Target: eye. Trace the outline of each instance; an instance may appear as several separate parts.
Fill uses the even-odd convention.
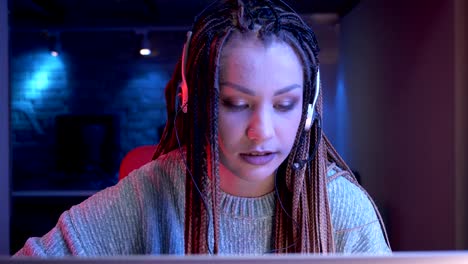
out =
[[[281,112],[285,112],[290,111],[296,107],[297,101],[293,100],[286,100],[288,101],[283,101],[274,105],[274,108],[277,110]]]
[[[229,110],[232,111],[241,111],[246,109],[249,108],[249,104],[246,102],[242,100],[226,99],[222,99],[221,101],[223,106]]]

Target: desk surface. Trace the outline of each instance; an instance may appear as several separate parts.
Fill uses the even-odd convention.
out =
[[[429,251],[427,252],[415,252],[395,253],[389,256],[355,255],[332,255],[328,256],[318,255],[274,255],[252,256],[170,256],[166,255],[162,256],[133,256],[111,257],[87,258],[70,258],[48,259],[20,258],[15,259],[5,258],[0,258],[0,263],[5,264],[12,264],[16,263],[33,264],[47,263],[58,264],[108,264],[112,263],[147,264],[151,263],[158,264],[168,263],[171,264],[248,264],[276,264],[283,263],[306,264],[407,264],[468,264],[468,251],[443,251],[437,252]]]

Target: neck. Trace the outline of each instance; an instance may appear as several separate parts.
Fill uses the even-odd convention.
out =
[[[232,172],[226,169],[224,166],[220,165],[219,171],[220,175],[220,187],[222,191],[226,193],[234,196],[245,197],[258,197],[263,196],[273,191],[274,187],[274,174],[273,174],[261,179],[247,179],[240,177],[236,175]]]

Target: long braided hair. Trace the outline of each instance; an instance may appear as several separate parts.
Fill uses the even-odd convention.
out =
[[[273,37],[285,42],[291,46],[301,59],[304,71],[304,93],[303,114],[299,128],[304,127],[308,103],[312,101],[316,87],[315,78],[319,67],[318,56],[319,49],[314,33],[291,8],[280,0],[224,0],[215,2],[196,17],[187,57],[185,75],[189,89],[189,100],[187,114],[179,114],[178,86],[182,78],[182,59],[177,65],[173,75],[165,90],[168,120],[161,141],[152,159],[185,145],[187,157],[183,157],[187,165],[185,215],[185,254],[194,254],[219,253],[219,197],[220,191],[218,131],[219,78],[221,50],[233,33],[248,34],[255,30],[255,34],[260,40],[267,41]],[[306,253],[319,253],[334,252],[332,227],[326,187],[326,172],[327,160],[332,160],[351,175],[350,179],[355,182],[351,172],[321,131],[317,124],[309,131],[299,129],[295,139],[295,143],[288,157],[278,169],[275,179],[276,199],[275,219],[273,224],[274,248],[272,252],[281,253],[301,252]],[[295,168],[297,161],[308,159],[312,149],[316,150],[314,158],[302,168]],[[208,241],[208,225],[212,223],[213,238],[212,245]],[[316,108],[316,113],[320,118],[322,111],[321,93]],[[204,199],[208,196],[212,199]]]

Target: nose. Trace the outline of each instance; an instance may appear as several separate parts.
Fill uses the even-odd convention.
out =
[[[269,110],[264,107],[254,110],[252,113],[249,124],[246,131],[247,138],[258,143],[266,141],[274,136],[274,124],[272,114]]]

